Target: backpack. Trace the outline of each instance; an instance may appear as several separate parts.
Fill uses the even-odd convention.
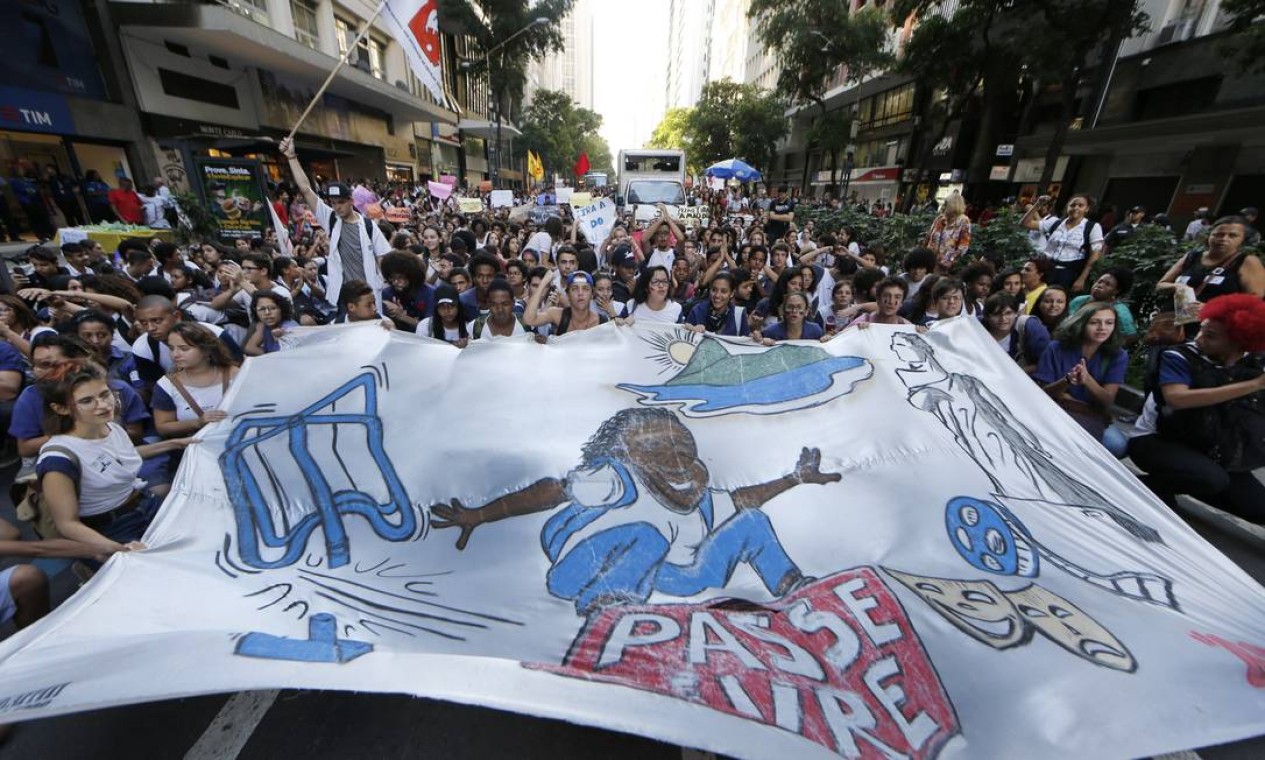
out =
[[[1083,226],[1083,238],[1081,250],[1087,257],[1092,254],[1091,237],[1092,229],[1096,223],[1086,217]],[[1055,222],[1044,235],[1047,243],[1052,236],[1054,231],[1058,229],[1067,220],[1062,217],[1057,217]]]
[[[373,236],[373,232],[374,226],[372,220],[367,216],[362,214],[362,221],[369,240],[372,246]],[[326,227],[328,231],[331,241],[334,234],[334,224],[341,224],[341,219],[335,213],[331,211],[329,221]]]
[[[25,485],[25,493],[13,501],[17,518],[28,523],[40,538],[46,540],[62,538],[51,511],[44,503],[42,492],[42,484],[38,478],[13,484],[10,492],[11,498],[20,496],[18,490]],[[74,451],[62,446],[46,444],[41,450],[61,454],[69,458],[76,472],[81,469],[81,463]],[[74,479],[76,494],[79,490],[79,479],[76,475]]]
[[[1159,431],[1165,438],[1180,442],[1202,452],[1230,472],[1242,472],[1265,466],[1265,391],[1258,391],[1250,395],[1207,407],[1178,410],[1166,409],[1159,380],[1159,356],[1165,352],[1157,351],[1147,376],[1145,386],[1161,408],[1158,423]],[[1213,388],[1258,377],[1265,371],[1265,353],[1248,354],[1232,367],[1218,366],[1208,361],[1187,343],[1166,349],[1179,353],[1187,362],[1192,374],[1191,389]]]

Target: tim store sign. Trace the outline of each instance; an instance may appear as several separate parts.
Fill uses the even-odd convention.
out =
[[[73,134],[75,130],[68,103],[63,96],[9,87],[0,87],[0,128],[63,134]]]

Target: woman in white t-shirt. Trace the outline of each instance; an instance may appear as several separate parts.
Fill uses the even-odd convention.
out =
[[[155,387],[151,402],[156,429],[165,439],[193,435],[205,425],[225,419],[225,412],[220,409],[224,396],[238,369],[228,351],[216,335],[202,325],[192,322],[179,322],[171,330],[166,341],[172,357],[173,371],[159,380]]]
[[[1039,231],[1045,242],[1041,255],[1053,262],[1053,268],[1045,277],[1046,285],[1061,285],[1073,294],[1086,291],[1088,276],[1101,255],[1104,236],[1100,225],[1086,217],[1093,205],[1093,199],[1085,194],[1075,194],[1068,201],[1065,218],[1038,219],[1038,208],[1049,201],[1048,196],[1042,196],[1024,216],[1020,222],[1026,229]]]
[[[114,391],[108,386],[105,370],[93,362],[68,362],[45,378],[39,387],[44,400],[46,418],[57,420],[58,429],[41,448],[36,465],[44,506],[49,509],[61,537],[101,548],[102,554],[144,547],[137,542],[155,515],[168,486],[149,488],[138,478],[143,458],[185,448],[191,439],[182,438],[137,447],[133,445],[125,429],[115,421],[118,405]]]
[[[651,266],[642,271],[634,287],[631,301],[627,303],[621,316],[620,324],[632,324],[633,322],[675,324],[681,321],[682,309],[680,303],[670,300],[671,278],[668,269],[662,266]]]

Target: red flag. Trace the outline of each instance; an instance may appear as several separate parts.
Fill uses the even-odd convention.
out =
[[[573,166],[575,176],[582,176],[588,173],[590,166],[589,159],[586,152],[582,152],[574,167]]]

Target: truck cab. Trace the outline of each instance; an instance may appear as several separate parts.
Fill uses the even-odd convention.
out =
[[[686,173],[684,152],[679,150],[663,150],[643,149],[639,150],[622,150],[619,154],[619,192],[615,200],[621,212],[632,212],[636,222],[647,223],[659,215],[658,204],[664,204],[673,217],[679,219],[682,208],[686,205],[685,184]]]

